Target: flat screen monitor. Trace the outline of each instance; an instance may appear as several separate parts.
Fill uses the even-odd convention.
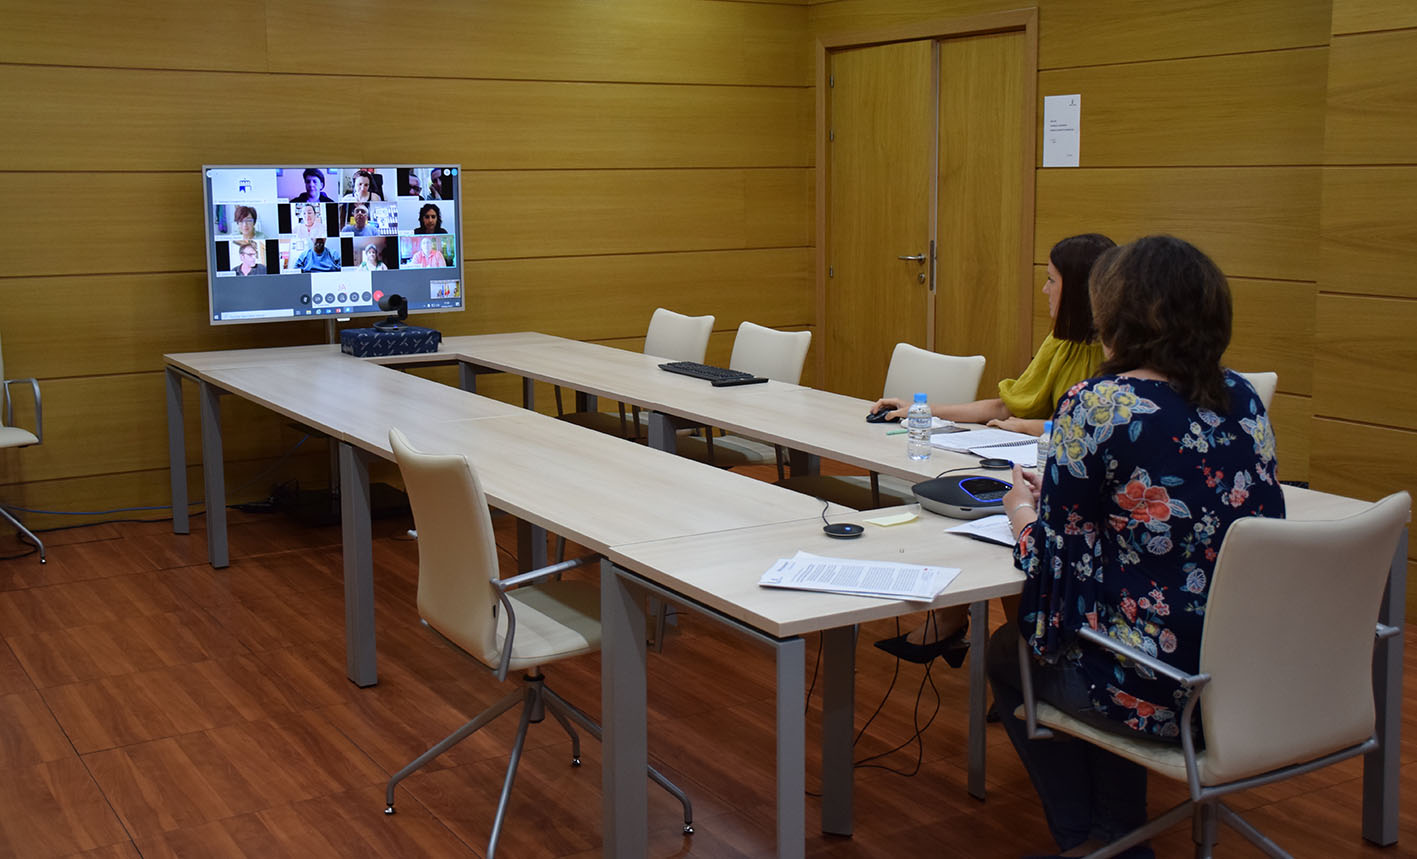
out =
[[[210,320],[213,325],[320,318],[388,315],[377,306],[383,295],[402,295],[410,313],[456,311],[464,308],[462,249],[458,240],[461,220],[461,170],[456,164],[320,165],[322,166],[210,165],[203,167]]]

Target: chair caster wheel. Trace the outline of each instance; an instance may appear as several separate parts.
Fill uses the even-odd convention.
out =
[[[387,815],[391,815],[395,814],[395,810],[394,806],[390,805],[391,806],[387,806],[384,812]]]
[[[685,824],[682,830],[683,834],[688,835],[694,834],[694,827],[690,824]]]
[[[574,767],[580,767],[582,764],[582,759],[578,756],[572,757],[571,766]]]

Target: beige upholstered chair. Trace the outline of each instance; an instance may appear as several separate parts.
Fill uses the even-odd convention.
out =
[[[657,308],[652,315],[647,332],[643,349],[644,354],[674,361],[703,362],[715,318],[711,315],[691,317],[663,308]],[[640,438],[643,430],[638,407],[633,408],[633,418],[627,418],[625,403],[618,403],[618,416],[598,411],[564,412],[560,386],[555,386],[554,393],[558,417],[584,427],[627,438]]]
[[[1018,713],[1039,740],[1048,735],[1039,725],[1076,736],[1188,785],[1191,798],[1091,856],[1109,856],[1147,839],[1188,816],[1194,816],[1197,855],[1209,856],[1218,821],[1230,825],[1272,857],[1288,855],[1219,801],[1228,793],[1304,773],[1376,749],[1372,662],[1375,637],[1395,636],[1400,630],[1375,624],[1399,537],[1410,515],[1410,496],[1401,491],[1346,519],[1323,521],[1247,518],[1234,523],[1226,535],[1213,575],[1202,636],[1199,672],[1191,676],[1089,628],[1078,631],[1084,641],[1118,652],[1193,691],[1181,714],[1181,747],[1102,732],[1032,698],[1026,647],[1021,638],[1024,702]],[[1191,730],[1198,709],[1204,728],[1205,749],[1195,750]]]
[[[42,443],[42,406],[40,390],[37,380],[33,378],[15,379],[5,378],[2,353],[0,353],[0,378],[3,382],[3,410],[0,414],[0,449],[23,447]],[[14,425],[12,385],[29,384],[32,393],[35,423],[34,432]],[[23,538],[37,547],[41,563],[46,563],[45,549],[42,542],[6,508],[0,506],[0,514],[18,529]]]
[[[478,476],[464,456],[424,454],[413,449],[401,432],[390,430],[390,442],[405,483],[418,533],[419,559],[417,605],[424,624],[446,642],[486,666],[503,682],[512,671],[523,671],[522,685],[427,751],[392,777],[386,787],[386,813],[394,814],[395,787],[402,779],[521,702],[521,717],[491,833],[487,857],[495,853],[529,723],[549,712],[563,727],[572,740],[572,766],[580,766],[579,738],[572,725],[574,721],[598,739],[602,733],[594,720],[546,687],[540,666],[600,649],[599,588],[590,582],[559,579],[559,574],[594,558],[568,561],[506,579],[499,579],[492,522]],[[651,767],[647,774],[682,802],[685,833],[692,833],[691,805],[685,794]]]
[[[1256,372],[1250,373],[1236,371],[1253,386],[1266,411],[1270,409],[1272,399],[1277,387],[1277,372]]]
[[[960,403],[974,401],[985,364],[984,356],[955,356],[936,353],[900,342],[894,349],[888,369],[883,396],[899,398],[909,404],[916,392],[924,392],[932,405]],[[832,476],[812,475],[794,476],[778,482],[788,488],[860,510],[914,502],[911,482],[889,476],[880,476],[873,472],[868,476]]]
[[[799,383],[811,339],[811,331],[780,331],[745,321],[738,327],[728,368],[791,384]],[[680,437],[677,442],[678,453],[684,456],[723,467],[772,463],[776,462],[780,479],[782,475],[782,451],[775,446],[731,434],[715,437],[706,432],[701,436]]]

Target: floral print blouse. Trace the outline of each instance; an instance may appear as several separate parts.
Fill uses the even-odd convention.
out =
[[[1060,401],[1053,423],[1053,453],[1043,478],[1038,519],[1022,531],[1015,552],[1016,565],[1027,575],[1019,609],[1020,628],[1036,655],[1049,664],[1067,660],[1091,686],[1093,705],[1105,716],[1149,736],[1175,738],[1185,693],[1169,680],[1093,646],[1078,646],[1071,632],[1085,624],[1190,673],[1197,670],[1209,581],[1227,528],[1244,516],[1284,517],[1284,499],[1276,475],[1275,443],[1270,422],[1252,387],[1234,372],[1226,371],[1231,410],[1225,415],[1192,406],[1164,382],[1108,375],[1079,383]]]

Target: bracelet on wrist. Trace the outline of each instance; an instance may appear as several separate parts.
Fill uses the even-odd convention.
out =
[[[1011,515],[1025,508],[1032,510],[1036,513],[1038,508],[1033,504],[1026,501],[1015,506],[1012,510],[1008,511],[1008,515]]]

